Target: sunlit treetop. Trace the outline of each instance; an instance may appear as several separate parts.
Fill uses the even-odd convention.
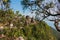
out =
[[[2,0],[5,2],[10,2],[10,0]]]

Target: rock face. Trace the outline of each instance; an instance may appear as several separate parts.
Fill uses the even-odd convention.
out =
[[[4,34],[0,34],[0,38],[2,38],[6,36]]]
[[[23,40],[25,39],[21,36],[16,39],[17,40]]]
[[[13,28],[13,23],[11,23],[10,26],[10,28]]]

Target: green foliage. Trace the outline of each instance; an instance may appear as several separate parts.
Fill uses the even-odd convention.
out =
[[[7,28],[9,29],[4,29],[3,31],[6,36],[10,38],[11,37],[17,37],[22,36],[27,40],[56,40],[56,39],[53,35],[51,30],[48,25],[43,22],[39,22],[41,23],[37,23],[39,24],[35,26],[36,25],[24,26],[23,29],[13,28],[11,29]]]
[[[0,11],[0,14],[4,16],[0,16],[0,19],[5,21],[1,21],[1,23],[12,22],[14,25],[13,28],[10,28],[10,25],[6,26],[3,25],[4,26],[4,28],[0,34],[3,34],[6,36],[5,38],[1,38],[1,40],[13,40],[21,36],[24,37],[25,40],[56,40],[56,37],[53,34],[49,26],[44,21],[36,21],[37,24],[36,25],[35,24],[32,24],[32,23],[28,24],[28,26],[23,24],[25,24],[25,20],[27,19],[23,16],[19,14],[17,11],[16,14],[12,10],[7,10],[7,11]],[[21,17],[20,19],[19,17]],[[17,15],[20,15],[20,16]],[[3,18],[5,18],[3,19]],[[15,19],[15,20],[14,19]],[[14,20],[14,21],[13,20]]]
[[[12,20],[14,17],[14,12],[13,11],[9,9],[10,10],[5,11],[1,10],[0,13],[0,22],[3,22],[4,24],[4,22]]]

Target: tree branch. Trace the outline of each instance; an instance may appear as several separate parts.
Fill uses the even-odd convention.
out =
[[[46,10],[39,6],[40,8],[46,12],[48,13],[45,15],[52,16],[56,16],[60,15],[60,14],[52,14]]]

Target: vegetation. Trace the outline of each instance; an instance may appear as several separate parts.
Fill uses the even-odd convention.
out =
[[[34,19],[36,23],[37,24],[35,24],[31,22],[27,25],[25,25],[26,23],[25,24],[26,19],[27,18],[19,13],[18,12],[18,11],[14,13],[14,10],[13,12],[10,8],[9,10],[5,11],[0,10],[0,16],[1,14],[0,18],[0,28],[1,28],[1,26],[4,28],[1,29],[0,30],[0,35],[2,35],[3,33],[4,37],[0,36],[1,37],[0,40],[14,40],[21,36],[25,39],[23,40],[56,40],[56,38],[53,34],[52,31],[48,25],[43,21],[38,21]],[[12,22],[13,26],[11,27],[10,25]],[[29,19],[31,19],[30,17]],[[28,21],[28,20],[27,19],[27,21]]]
[[[59,10],[60,6],[58,4],[60,4],[60,1],[59,0],[57,0],[58,1],[58,4],[55,3],[53,3],[57,1],[52,0],[51,1],[48,0],[48,2],[44,2],[47,1],[47,0],[22,0],[21,3],[23,7],[23,11],[24,9],[27,10],[28,9],[31,10],[31,13],[35,13],[37,15],[35,16],[37,20],[44,20],[44,19],[47,19],[47,20],[52,21],[54,22],[54,25],[56,27],[57,31],[59,31],[60,32],[59,26],[58,26],[60,21],[60,9]],[[55,11],[55,9],[57,8],[58,11]],[[57,5],[57,7],[56,6]],[[54,1],[54,2],[53,2]],[[56,8],[55,7],[56,7]],[[52,11],[51,11],[52,10]],[[52,18],[51,18],[52,17]]]
[[[47,19],[50,21],[54,21],[56,24],[55,25],[60,32],[60,28],[59,30],[57,24],[58,26],[58,22],[55,22],[57,21],[55,20],[60,21],[59,17],[57,16],[60,15],[57,11],[57,14],[51,14],[50,10],[48,9],[53,8],[56,6],[52,3],[54,2],[48,3],[46,5],[41,3],[45,0],[32,0],[34,1],[28,0],[22,0],[21,2],[23,6],[23,9],[26,9],[24,10],[29,9],[32,11],[33,14],[35,11],[36,16],[35,20],[34,18],[30,18],[29,16],[24,17],[26,16],[20,14],[19,11],[14,12],[11,8],[10,10],[10,2],[11,4],[10,0],[0,0],[1,9],[0,12],[0,40],[21,40],[18,38],[23,37],[24,40],[57,40],[57,39],[54,34],[50,27],[43,21],[45,18],[49,18],[50,16],[59,18],[54,20],[52,19],[53,20]],[[2,2],[1,3],[1,1],[2,1]],[[48,11],[47,12],[47,10],[48,10]],[[38,17],[37,18],[37,16],[38,16]],[[39,16],[40,16],[40,17],[39,18]],[[42,19],[41,20],[41,18],[42,18]]]

